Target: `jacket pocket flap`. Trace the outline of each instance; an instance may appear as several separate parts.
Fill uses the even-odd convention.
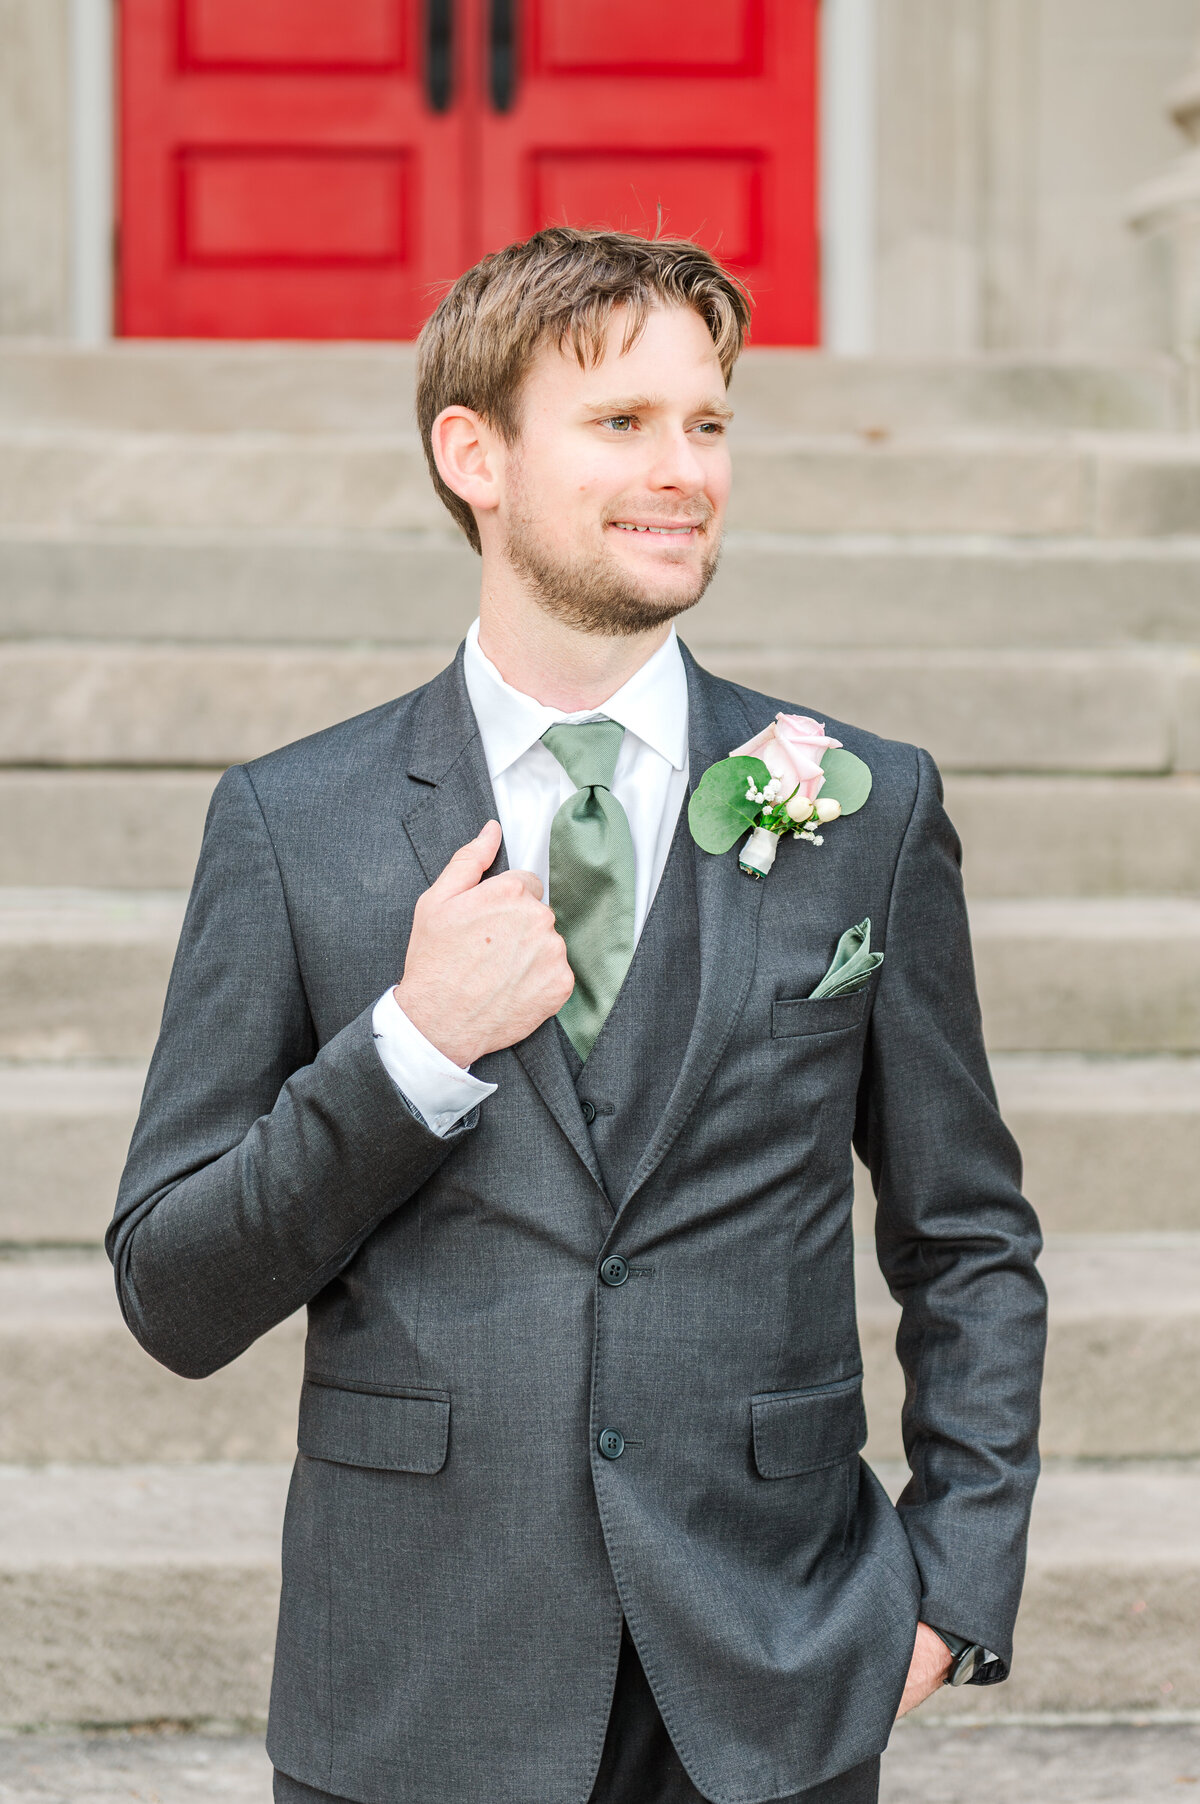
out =
[[[450,1414],[450,1398],[433,1395],[388,1395],[340,1388],[305,1380],[301,1396],[298,1439],[300,1452],[315,1458],[358,1467],[432,1475],[442,1469],[447,1457]]]
[[[848,996],[836,996],[817,999],[801,998],[775,1000],[772,1006],[772,1037],[776,1038],[837,1032],[856,1026],[861,1021],[866,1005],[868,992],[865,988]]]
[[[860,1373],[852,1378],[815,1389],[757,1395],[752,1398],[753,1443],[756,1468],[765,1479],[792,1476],[841,1462],[857,1453],[865,1443],[867,1428]]]

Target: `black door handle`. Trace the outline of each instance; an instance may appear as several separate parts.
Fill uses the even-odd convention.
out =
[[[499,113],[508,112],[514,103],[517,71],[517,0],[490,0],[489,63],[489,87],[492,106]]]
[[[451,105],[453,90],[453,0],[427,0],[426,27],[426,90],[429,106],[435,113],[446,112]]]

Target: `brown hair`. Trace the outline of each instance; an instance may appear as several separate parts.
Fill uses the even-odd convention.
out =
[[[727,385],[750,322],[747,292],[707,250],[692,241],[554,226],[487,256],[457,279],[424,326],[418,342],[416,403],[420,431],[434,488],[477,552],[481,543],[471,507],[443,483],[432,453],[431,428],[439,413],[449,405],[462,405],[481,415],[511,444],[519,434],[520,387],[536,353],[547,340],[571,349],[582,368],[600,359],[614,308],[628,310],[622,352],[635,344],[654,305],[683,305],[693,308],[708,325]]]

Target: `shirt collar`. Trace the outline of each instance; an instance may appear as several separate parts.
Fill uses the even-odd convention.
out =
[[[508,684],[478,646],[478,619],[468,629],[464,651],[464,679],[479,729],[490,778],[494,779],[532,747],[552,724],[603,718],[614,719],[679,770],[686,765],[688,749],[688,701],[686,673],[673,626],[667,640],[615,694],[598,707],[575,715],[549,708]]]

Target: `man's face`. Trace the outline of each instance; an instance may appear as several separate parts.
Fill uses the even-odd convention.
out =
[[[577,629],[608,635],[635,634],[661,624],[699,601],[715,570],[732,476],[726,429],[730,417],[720,363],[705,322],[689,307],[654,308],[636,345],[621,354],[626,315],[614,313],[602,361],[582,370],[571,352],[543,346],[522,389],[519,439],[506,453],[503,497],[497,518],[507,559],[546,609]]]

